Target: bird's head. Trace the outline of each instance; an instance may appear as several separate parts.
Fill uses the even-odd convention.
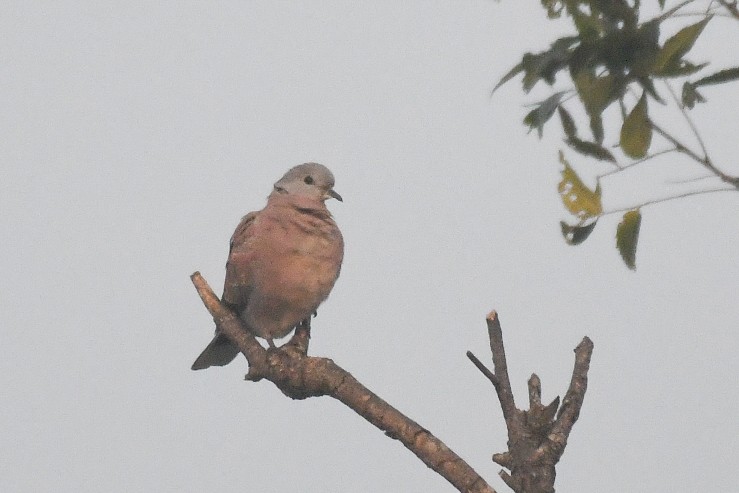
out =
[[[323,201],[332,198],[343,201],[342,197],[338,193],[333,190],[334,182],[334,177],[330,170],[323,165],[316,163],[305,163],[292,168],[278,181],[274,185],[274,189],[273,194],[285,194],[308,198]]]

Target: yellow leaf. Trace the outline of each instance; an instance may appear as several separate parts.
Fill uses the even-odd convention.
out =
[[[562,179],[558,186],[558,190],[564,205],[571,213],[580,219],[585,219],[598,216],[602,213],[601,194],[600,186],[598,185],[595,191],[590,190],[581,180],[565,158],[563,153],[560,150],[559,157],[560,161],[564,166],[562,173]]]
[[[630,157],[637,159],[645,156],[651,143],[652,133],[652,127],[648,117],[647,100],[645,91],[637,104],[626,118],[622,126],[620,136],[620,144],[623,152]]]

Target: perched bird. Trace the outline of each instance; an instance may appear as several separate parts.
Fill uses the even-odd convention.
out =
[[[274,347],[273,339],[286,336],[297,324],[313,315],[318,307],[328,296],[339,274],[343,257],[343,238],[324,201],[331,198],[343,201],[341,196],[333,190],[334,176],[327,167],[317,163],[305,163],[292,168],[276,183],[263,209],[246,215],[237,227],[231,239],[222,301],[232,308],[241,318],[253,335],[266,339],[270,346]],[[234,359],[240,350],[226,337],[217,330],[214,338],[191,366],[193,370],[226,365]]]

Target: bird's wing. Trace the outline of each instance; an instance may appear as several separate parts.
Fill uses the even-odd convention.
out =
[[[246,304],[250,283],[248,277],[248,269],[244,268],[249,261],[249,256],[248,245],[253,233],[253,227],[259,212],[251,212],[243,217],[233,234],[230,241],[229,254],[228,260],[226,266],[226,272],[223,295],[222,297],[223,301],[235,308],[240,308],[242,311]]]

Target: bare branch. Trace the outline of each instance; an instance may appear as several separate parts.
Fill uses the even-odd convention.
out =
[[[534,453],[534,457],[541,460],[554,454],[558,459],[563,454],[569,435],[579,415],[587,388],[589,366],[594,345],[587,335],[575,349],[575,363],[570,385],[558,413],[557,418],[553,425],[545,443]]]
[[[471,351],[467,351],[466,355],[479,370],[489,379],[496,389],[500,386],[498,379],[493,372],[488,369]]]
[[[515,404],[508,373],[506,357],[502,337],[502,331],[497,313],[493,310],[486,318],[491,351],[493,356],[495,375],[499,381],[499,385],[496,389],[501,405],[505,420],[507,421],[513,417],[516,411]]]
[[[493,310],[486,319],[495,371],[494,375],[468,351],[468,356],[495,386],[508,430],[508,451],[493,455],[493,461],[508,469],[500,471],[499,476],[515,493],[554,493],[555,466],[562,456],[570,433],[579,415],[587,388],[587,376],[593,345],[589,338],[585,337],[575,350],[576,358],[570,385],[561,407],[559,396],[546,406],[541,404],[541,381],[535,373],[528,381],[529,409],[525,411],[515,408],[509,380],[500,324],[497,314]],[[559,413],[555,420],[558,407]]]
[[[650,20],[649,22],[656,21],[661,22],[672,16],[679,10],[696,0],[686,0],[666,11],[659,16],[655,18]]]
[[[680,179],[671,180],[667,180],[666,183],[675,184],[679,184],[694,183],[699,181],[703,181],[709,179],[713,179],[717,178],[715,175],[712,174],[708,175],[704,175],[692,178]]]
[[[735,19],[739,20],[739,11],[737,8],[737,3],[736,1],[732,2],[731,3],[726,0],[718,0],[721,5],[725,7],[731,16]]]
[[[723,181],[731,185],[737,189],[739,189],[739,177],[733,177],[720,171],[713,165],[708,157],[701,157],[678,140],[662,128],[653,122],[651,122],[652,128],[663,137],[674,145],[675,145],[677,151],[687,155],[705,167],[717,176]]]
[[[687,123],[700,146],[703,154],[703,161],[706,162],[711,162],[710,161],[705,144],[697,128],[692,119],[686,110],[680,99],[679,99],[668,81],[663,81],[666,87],[676,105],[679,109],[683,117]]]
[[[677,148],[673,147],[673,148],[663,150],[655,152],[635,161],[625,165],[621,166],[617,169],[612,170],[603,173],[597,176],[597,179],[599,179],[622,172],[623,171],[632,168],[637,165],[652,159],[661,155],[677,151]]]
[[[651,205],[687,197],[696,195],[700,195],[721,192],[737,192],[737,189],[731,188],[713,188],[715,189],[710,189],[687,192],[662,198],[646,201],[636,205],[605,211],[601,213],[598,217],[601,217],[613,214],[625,212],[632,210],[637,209]]]
[[[271,381],[288,397],[295,399],[327,395],[340,401],[392,438],[398,440],[429,467],[450,482],[458,491],[468,493],[496,493],[493,489],[463,460],[430,432],[394,408],[364,386],[349,373],[327,358],[310,357],[306,355],[309,326],[303,325],[289,343],[279,348],[264,349],[247,330],[238,317],[223,305],[199,273],[195,272],[191,278],[204,304],[213,317],[219,329],[237,344],[249,363],[249,371],[246,378],[253,381],[264,379]]]

